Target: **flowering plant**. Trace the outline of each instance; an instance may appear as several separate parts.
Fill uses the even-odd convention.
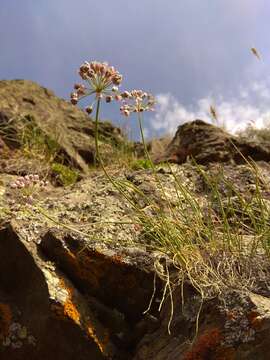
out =
[[[78,71],[81,79],[85,81],[88,85],[80,84],[74,84],[74,90],[71,94],[71,103],[75,105],[83,98],[93,95],[95,95],[94,101],[84,109],[90,115],[93,111],[94,106],[96,103],[95,124],[95,137],[96,157],[110,181],[115,184],[104,167],[100,156],[98,142],[98,125],[101,100],[104,99],[108,104],[114,100],[121,101],[120,111],[123,116],[128,116],[132,113],[137,113],[138,117],[142,140],[147,157],[149,157],[147,152],[143,133],[142,124],[141,113],[145,111],[153,111],[155,101],[154,96],[141,90],[124,91],[121,94],[118,87],[121,85],[123,77],[113,66],[109,66],[107,62],[99,62],[95,61],[89,62],[85,61],[80,67]]]
[[[122,115],[128,116],[133,112],[138,113],[146,111],[152,111],[154,110],[155,100],[153,96],[153,95],[147,93],[142,91],[143,90],[132,90],[131,92],[125,91],[125,92],[121,94],[121,96],[123,100],[123,104],[120,108]]]
[[[93,110],[93,106],[95,102],[105,97],[106,102],[109,103],[113,100],[117,100],[118,101],[122,99],[121,95],[119,93],[118,87],[122,81],[122,76],[113,66],[109,66],[106,62],[100,63],[102,62],[91,61],[93,62],[84,62],[80,67],[78,72],[81,78],[86,81],[88,85],[86,86],[83,84],[75,84],[74,89],[75,91],[71,93],[71,103],[76,105],[80,99],[95,94],[95,99],[93,104],[84,108],[88,114],[91,114]]]

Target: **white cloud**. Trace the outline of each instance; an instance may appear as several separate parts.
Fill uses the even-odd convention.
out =
[[[238,97],[231,99],[225,99],[221,96],[216,97],[208,96],[198,100],[196,104],[192,106],[185,106],[175,97],[169,93],[156,95],[157,103],[155,115],[150,120],[150,126],[148,129],[149,133],[158,133],[162,134],[167,133],[173,134],[179,125],[185,122],[197,119],[201,119],[211,123],[215,123],[210,114],[210,105],[214,106],[217,112],[218,121],[218,125],[223,126],[229,132],[234,133],[245,128],[248,124],[252,123],[256,128],[262,128],[270,125],[270,86],[269,79],[261,82],[254,82],[247,87],[240,87]]]

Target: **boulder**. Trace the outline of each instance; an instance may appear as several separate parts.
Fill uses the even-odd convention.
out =
[[[244,158],[248,159],[250,158],[256,161],[262,160],[265,161],[270,161],[270,143],[264,143],[250,142],[239,138],[230,134],[218,127],[200,120],[196,120],[179,126],[174,137],[165,150],[163,154],[155,159],[155,162],[160,162],[167,161],[179,164],[186,162],[188,158],[194,158],[198,164],[205,164],[213,162],[224,162],[233,161],[236,163],[243,163],[245,162]]]

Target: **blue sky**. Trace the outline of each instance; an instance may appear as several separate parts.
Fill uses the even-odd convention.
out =
[[[215,104],[220,122],[225,124],[232,131],[252,120],[259,126],[270,123],[270,38],[269,34],[270,0],[138,0],[134,1],[120,0],[109,1],[77,0],[0,0],[0,79],[24,78],[33,80],[55,91],[57,95],[67,99],[74,83],[78,81],[76,70],[84,60],[94,60],[107,61],[116,67],[124,77],[123,87],[128,89],[141,88],[156,95],[158,100],[156,113],[146,116],[145,126],[149,136],[173,132],[179,123],[199,117],[209,120],[209,104]],[[116,109],[108,106],[104,109],[104,116],[110,117],[118,124],[120,117]],[[249,51],[254,45],[262,56],[261,62]]]

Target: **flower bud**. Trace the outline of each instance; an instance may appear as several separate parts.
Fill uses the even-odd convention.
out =
[[[126,91],[121,94],[122,98],[128,98],[132,95],[127,91]]]
[[[110,103],[112,101],[113,97],[111,96],[107,96],[106,99],[106,103]]]
[[[72,92],[70,95],[71,98],[78,98],[78,96],[77,92]]]
[[[88,62],[84,62],[80,67],[79,70],[79,72],[86,73],[89,69],[90,64]]]
[[[90,79],[94,78],[95,74],[95,73],[92,69],[89,69],[88,73],[87,71],[87,74]]]
[[[73,98],[70,100],[71,104],[76,105],[77,105],[78,101],[77,99]]]
[[[79,74],[83,80],[87,80],[88,76],[87,73],[85,73],[79,72]]]
[[[117,74],[112,77],[112,81],[114,85],[120,85],[122,81],[122,76],[119,74]]]
[[[85,111],[89,114],[91,114],[93,111],[93,107],[91,106],[87,106],[85,109]]]
[[[116,101],[121,101],[122,100],[122,96],[120,95],[115,95],[114,97]]]
[[[100,67],[99,71],[101,75],[104,75],[106,71],[106,68],[104,64],[101,64]]]
[[[78,96],[80,96],[85,95],[86,91],[85,87],[82,85],[77,91]]]

